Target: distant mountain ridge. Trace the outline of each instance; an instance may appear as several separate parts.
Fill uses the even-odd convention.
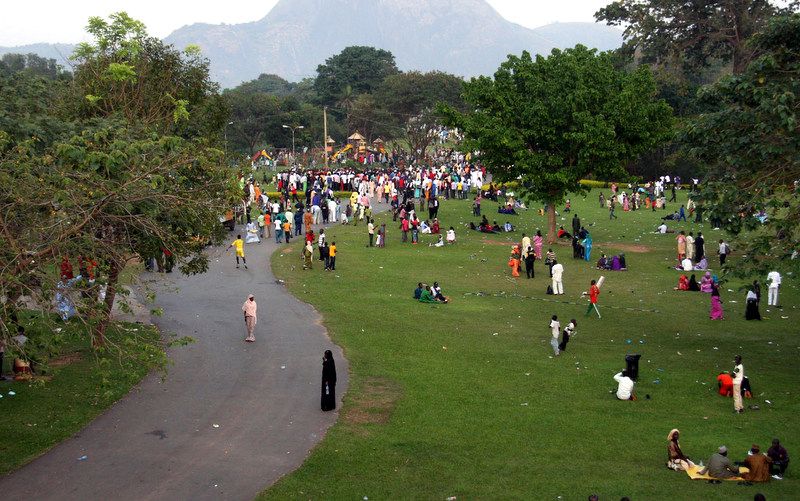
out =
[[[400,70],[440,70],[466,77],[492,74],[509,53],[518,54],[525,50],[535,54],[547,54],[554,48],[571,47],[579,43],[602,50],[614,49],[622,45],[622,32],[615,28],[595,23],[559,23],[528,29],[503,18],[484,0],[280,0],[264,18],[254,22],[238,24],[195,24],[182,27],[166,37],[165,41],[179,48],[195,43],[211,61],[211,76],[224,87],[232,87],[266,73],[276,74],[292,82],[315,75],[317,66],[347,46],[364,45],[389,50],[394,54]],[[34,52],[43,56],[54,53],[45,43],[16,48],[0,48],[0,52]],[[44,52],[26,47],[38,47]]]

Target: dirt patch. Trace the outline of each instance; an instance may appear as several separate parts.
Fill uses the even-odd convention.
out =
[[[400,387],[394,382],[385,378],[368,378],[357,393],[351,391],[348,395],[348,404],[342,418],[345,423],[357,427],[369,424],[384,424],[388,422],[396,404],[402,393]],[[361,432],[365,434],[368,432],[361,427]]]
[[[290,247],[286,247],[281,250],[281,255],[284,255],[292,252],[294,250]]]
[[[67,354],[53,359],[49,362],[50,367],[55,368],[62,367],[82,360],[82,354],[78,352]]]

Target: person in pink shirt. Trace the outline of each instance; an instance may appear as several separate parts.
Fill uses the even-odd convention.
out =
[[[255,342],[254,331],[257,320],[257,304],[252,294],[250,294],[242,306],[247,332],[246,342]]]

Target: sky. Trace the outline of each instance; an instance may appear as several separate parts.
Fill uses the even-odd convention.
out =
[[[125,11],[134,18],[144,22],[150,34],[163,38],[182,26],[198,22],[232,24],[259,20],[266,15],[277,0],[226,0],[222,2],[210,2],[179,0],[81,0],[75,1],[53,0],[2,0],[0,11],[0,46],[14,46],[40,42],[57,43],[75,43],[87,40],[84,28],[90,16],[106,16],[112,12]],[[612,0],[563,0],[554,2],[550,0],[486,0],[505,18],[529,28],[533,28],[554,22],[593,21],[593,14],[600,8],[608,4]]]

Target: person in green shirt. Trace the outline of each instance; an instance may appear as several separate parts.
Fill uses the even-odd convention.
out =
[[[425,303],[435,303],[436,301],[431,291],[431,290],[430,286],[426,286],[425,290],[421,293],[419,300],[420,302]]]

